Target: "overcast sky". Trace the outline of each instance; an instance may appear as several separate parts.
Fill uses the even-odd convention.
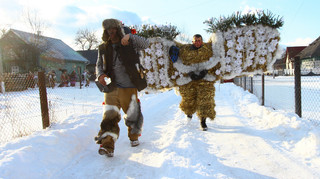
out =
[[[101,22],[107,18],[116,18],[122,21],[127,25],[156,24],[171,24],[176,26],[182,33],[192,37],[193,34],[198,33],[202,34],[206,42],[210,35],[204,31],[207,27],[203,22],[212,17],[228,16],[237,11],[247,12],[249,10],[268,10],[284,19],[284,26],[280,29],[281,37],[280,44],[286,46],[298,46],[307,45],[320,36],[320,25],[319,21],[320,17],[319,9],[320,5],[320,1],[316,0],[214,0],[160,0],[156,1],[148,0],[137,0],[133,1],[125,0],[56,0],[52,1],[42,0],[0,0],[0,28],[11,28],[29,32],[32,32],[25,20],[26,12],[37,15],[41,21],[45,22],[47,27],[43,33],[46,36],[57,38],[62,40],[76,50],[80,49],[74,46],[74,41],[75,35],[78,29],[88,28],[96,32],[100,39],[102,32]]]

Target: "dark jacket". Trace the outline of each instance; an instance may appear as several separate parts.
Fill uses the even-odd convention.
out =
[[[147,87],[147,83],[145,77],[141,78],[140,73],[138,70],[140,70],[140,68],[136,68],[141,66],[140,63],[139,55],[133,47],[132,45],[124,46],[120,45],[117,49],[117,51],[119,55],[118,57],[124,66],[127,74],[128,74],[131,81],[138,90],[139,91],[140,91]],[[104,44],[106,43],[99,45],[99,57],[97,58],[102,58],[103,62],[103,70],[106,75],[111,78],[111,87],[115,87],[116,86],[115,81],[115,75],[113,69],[113,48],[111,44]]]

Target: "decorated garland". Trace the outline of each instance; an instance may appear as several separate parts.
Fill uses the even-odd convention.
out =
[[[208,81],[215,81],[219,79],[230,79],[240,75],[246,75],[260,73],[271,69],[272,65],[279,56],[281,51],[278,44],[280,40],[280,35],[277,29],[283,25],[282,18],[276,17],[271,12],[260,11],[255,14],[246,14],[236,13],[229,17],[206,21],[209,26],[208,32],[213,32],[208,43],[195,52],[188,50],[191,44],[182,44],[169,40],[179,34],[174,26],[143,26],[138,30],[138,34],[149,34],[150,46],[142,52],[141,59],[141,64],[145,67],[145,71],[149,90],[167,89],[187,84],[192,81],[189,75],[190,71],[198,74],[205,69],[208,73],[204,76],[203,80]],[[180,50],[179,56],[174,64],[169,57],[169,50],[171,46],[177,46]],[[161,36],[162,38],[154,36]]]
[[[225,32],[218,32],[213,34],[210,39],[211,43],[206,44],[196,53],[198,54],[203,52],[203,54],[199,56],[204,57],[205,61],[195,57],[199,61],[192,61],[193,57],[191,52],[187,50],[190,45],[184,45],[161,38],[153,38],[149,39],[150,43],[150,47],[142,51],[141,59],[141,63],[146,70],[147,81],[149,89],[158,90],[186,84],[192,81],[188,75],[189,72],[199,72],[203,70],[207,70],[209,71],[203,80],[210,81],[214,81],[221,78],[226,79],[234,78],[236,76],[260,73],[269,69],[271,69],[273,63],[280,55],[280,49],[278,45],[280,39],[278,30],[267,26],[257,25],[252,26],[247,26],[239,28],[232,28]],[[170,60],[169,53],[169,48],[174,45],[180,47],[180,54],[178,60],[174,63]]]
[[[202,120],[209,118],[213,120],[216,116],[214,95],[215,91],[214,83],[220,79],[229,79],[237,76],[260,73],[270,69],[277,58],[281,56],[279,46],[280,34],[276,29],[284,24],[281,19],[274,18],[273,14],[261,12],[258,16],[248,14],[243,16],[239,14],[234,15],[229,18],[214,22],[209,30],[213,32],[209,42],[196,49],[190,48],[192,44],[182,44],[163,38],[150,38],[150,47],[143,51],[140,59],[142,64],[145,68],[146,77],[148,86],[146,90],[157,91],[174,87],[179,87],[178,90],[182,98],[180,104],[180,108],[185,114],[189,116],[197,113],[198,117]]]
[[[173,86],[173,85],[168,74],[169,64],[171,62],[168,55],[169,49],[170,46],[175,45],[174,42],[166,40],[167,39],[157,38],[153,38],[149,39],[150,43],[150,47],[142,51],[141,58],[141,64],[144,66],[145,70],[146,78],[149,88],[154,89],[169,88]]]
[[[279,32],[275,29],[267,26],[257,25],[252,26],[247,26],[239,28],[232,28],[225,32],[220,31],[216,33],[211,36],[211,40],[213,44],[212,48],[213,52],[213,58],[221,62],[221,68],[219,69],[223,78],[228,79],[236,77],[234,76],[253,74],[271,69],[273,63],[275,62],[276,58],[280,56],[280,49],[278,45],[280,39]]]

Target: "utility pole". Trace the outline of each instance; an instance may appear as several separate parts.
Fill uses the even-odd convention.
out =
[[[2,50],[0,47],[0,91],[1,93],[5,93],[5,85],[4,80],[3,76],[4,78],[3,71],[3,59]]]

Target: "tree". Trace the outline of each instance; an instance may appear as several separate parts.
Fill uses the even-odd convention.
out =
[[[81,47],[82,50],[91,50],[93,47],[94,49],[98,46],[99,42],[98,39],[95,34],[95,32],[88,29],[89,28],[85,28],[83,29],[79,29],[77,32],[75,39],[75,43],[76,45]]]
[[[40,34],[47,28],[47,24],[40,18],[39,17],[37,12],[36,11],[32,11],[32,12],[29,10],[28,9],[25,13],[25,18],[27,23],[31,29],[34,34],[42,35]]]
[[[25,21],[32,31],[34,37],[30,39],[30,49],[28,52],[30,56],[31,57],[26,60],[28,60],[34,65],[32,65],[34,69],[40,69],[40,54],[41,54],[47,50],[47,43],[44,39],[42,35],[47,27],[48,27],[47,23],[42,19],[39,16],[36,10],[30,11],[32,10],[27,9],[24,13],[24,17]]]
[[[39,16],[36,10],[30,11],[32,10],[27,9],[23,14],[24,14],[24,18],[26,23],[32,31],[33,37],[34,38],[30,39],[31,44],[38,52],[39,50],[39,54],[42,52],[47,50],[47,45],[45,41],[42,39],[44,39],[43,36],[44,31],[47,29],[48,25],[43,19],[39,18]]]
[[[8,29],[4,27],[0,29],[0,38],[2,38],[8,31]]]
[[[148,25],[134,26],[134,27],[136,30],[137,35],[147,38],[157,37],[161,37],[165,38],[169,40],[174,40],[181,32],[177,30],[177,27],[173,25],[169,24],[165,24],[167,25]]]
[[[210,18],[210,19],[202,22],[208,26],[208,28],[204,30],[206,30],[206,32],[211,33],[216,33],[214,32],[220,31],[224,32],[234,27],[240,27],[252,25],[256,25],[260,24],[264,26],[268,26],[274,28],[279,28],[283,26],[284,22],[282,17],[278,16],[277,16],[270,11],[266,10],[268,11],[258,11],[254,13],[251,13],[243,14],[240,12],[234,13],[230,16],[226,17],[223,16],[219,18]]]

